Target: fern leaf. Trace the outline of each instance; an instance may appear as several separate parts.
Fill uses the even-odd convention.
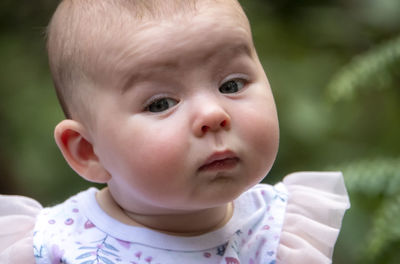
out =
[[[344,175],[346,186],[350,192],[357,192],[369,195],[385,194],[385,196],[392,195],[400,192],[400,157],[395,158],[383,158],[369,159],[353,162],[340,166]]]
[[[374,89],[379,89],[386,88],[391,85],[394,79],[400,75],[400,36],[396,37],[396,38],[386,42],[364,54],[354,57],[349,64],[345,65],[332,79],[327,88],[329,97],[336,101],[343,99],[351,99],[358,90],[367,88]]]
[[[362,261],[359,263],[375,263],[376,259],[384,254],[386,248],[400,241],[400,225],[398,224],[400,217],[400,157],[392,158],[382,158],[367,159],[349,163],[341,166],[346,184],[350,194],[358,194],[370,196],[381,197],[380,207],[372,212],[369,212],[372,220],[372,224],[367,235],[368,239],[365,242],[365,246],[361,247],[366,249],[361,256]],[[357,206],[355,203],[353,206]]]
[[[391,243],[396,241],[400,241],[400,227],[399,223],[400,215],[400,192],[392,198],[386,200],[381,207],[374,218],[373,226],[370,235],[370,237],[365,255],[369,259],[375,259],[383,252],[385,247]]]

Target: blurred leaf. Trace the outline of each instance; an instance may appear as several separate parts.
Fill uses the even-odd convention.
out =
[[[357,56],[348,64],[343,67],[332,79],[327,88],[330,96],[335,101],[343,99],[352,99],[359,90],[368,89],[382,89],[390,87],[399,76],[400,78],[400,35],[396,37],[396,38],[386,42],[364,54]]]
[[[339,166],[344,174],[347,188],[352,192],[359,192],[368,195],[374,195],[376,196],[381,194],[388,195],[393,195],[400,192],[400,158],[378,158],[376,159],[369,159],[351,162],[346,165]]]
[[[366,257],[371,263],[375,263],[378,259],[382,258],[381,254],[390,254],[390,253],[385,252],[389,244],[400,241],[400,227],[399,223],[400,215],[400,190],[397,188],[398,193],[383,203],[381,207],[374,218],[373,227],[370,233],[366,249],[364,253]]]

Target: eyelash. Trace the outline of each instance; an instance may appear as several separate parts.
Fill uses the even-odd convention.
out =
[[[157,113],[163,112],[174,106],[179,103],[179,100],[177,100],[169,96],[165,95],[157,95],[146,102],[144,107],[144,111],[148,112]],[[158,102],[161,102],[162,100],[171,100],[175,101],[174,104],[166,109],[163,109],[159,111],[151,111],[151,106]],[[168,101],[170,102],[172,101]]]

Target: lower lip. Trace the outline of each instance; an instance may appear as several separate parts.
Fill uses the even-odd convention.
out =
[[[198,170],[203,171],[219,171],[230,170],[236,167],[239,161],[239,159],[237,158],[228,158],[226,159],[218,160],[206,165],[203,166]]]

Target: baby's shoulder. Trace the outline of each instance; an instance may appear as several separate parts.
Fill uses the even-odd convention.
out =
[[[278,183],[273,185],[264,183],[260,183],[256,185],[247,191],[248,195],[250,195],[254,197],[255,194],[261,194],[262,199],[266,201],[266,202],[270,202],[276,200],[286,201],[288,197],[289,193],[287,187],[281,182]]]
[[[348,195],[346,190],[342,173],[338,172],[297,172],[286,176],[281,183],[287,191],[288,199],[284,222],[278,250],[277,259],[279,263],[331,263],[332,253],[340,230],[343,217],[345,212],[350,206]]]
[[[44,226],[46,230],[50,230],[54,228],[67,228],[71,226],[80,220],[85,219],[85,215],[83,214],[82,205],[87,203],[86,198],[91,195],[94,196],[97,189],[93,188],[90,188],[71,197],[59,204],[50,207],[46,207],[42,209],[37,218],[35,230]]]
[[[64,202],[51,207],[47,207],[41,210],[37,217],[33,233],[33,240],[34,252],[37,263],[45,263],[49,259],[56,261],[60,261],[63,254],[61,254],[68,250],[69,245],[75,245],[78,238],[87,233],[83,232],[95,226],[88,220],[82,207],[85,204],[88,196],[94,196],[97,189],[92,188],[75,195],[71,197]]]

